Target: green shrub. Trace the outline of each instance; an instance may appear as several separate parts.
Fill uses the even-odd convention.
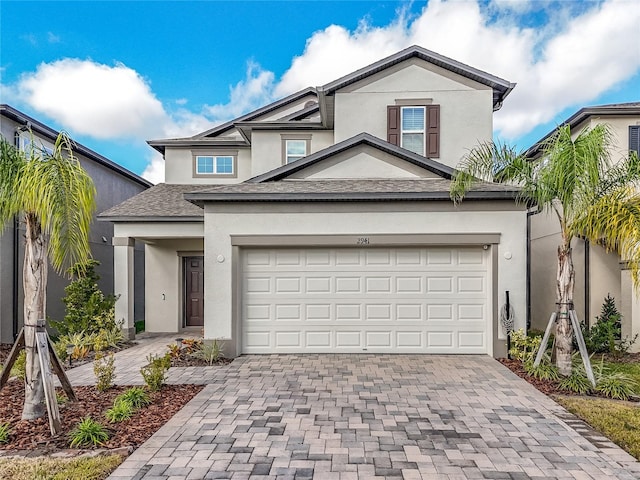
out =
[[[88,417],[86,417],[70,432],[70,447],[75,448],[102,446],[109,438],[109,435],[106,429],[99,423]]]
[[[62,338],[59,338],[58,341],[54,342],[53,347],[54,345],[54,350],[58,358],[61,362],[65,362],[67,360],[68,356],[67,349],[67,345],[66,341],[62,340]]]
[[[635,395],[635,384],[628,375],[620,372],[599,375],[596,384],[596,391],[610,398],[622,400],[626,400]]]
[[[561,378],[559,383],[559,387],[564,390],[580,394],[585,395],[591,392],[592,386],[583,369],[574,367],[570,376]]]
[[[542,339],[539,335],[532,337],[525,334],[524,329],[521,329],[510,332],[511,348],[509,351],[511,358],[522,361],[523,363],[534,358],[540,346]]]
[[[100,331],[108,347],[117,348],[124,343],[124,335],[121,328],[122,326],[122,322],[117,322],[114,327]]]
[[[0,444],[5,444],[9,442],[9,440],[11,433],[11,429],[10,424],[6,422],[2,422],[1,424],[0,422]]]
[[[167,372],[171,365],[171,359],[169,355],[157,356],[149,355],[147,358],[148,364],[141,368],[140,372],[146,384],[151,391],[156,391],[160,390],[165,380]]]
[[[212,365],[220,360],[223,356],[220,345],[215,338],[212,343],[204,342],[198,345],[197,349],[194,351],[193,356],[200,359],[207,361],[208,365]]]
[[[139,321],[135,321],[134,324],[136,334],[139,333],[144,332],[145,330],[145,321],[143,320],[137,320]]]
[[[23,348],[19,353],[13,365],[11,371],[9,375],[24,379],[26,375],[26,352]]]
[[[93,344],[93,350],[96,352],[100,352],[104,350],[109,346],[105,338],[105,330],[102,330],[95,336]]]
[[[129,402],[116,399],[112,407],[105,412],[105,417],[112,423],[120,422],[131,418],[133,414],[134,410],[133,406]]]
[[[542,380],[548,380],[557,381],[560,377],[557,367],[553,365],[545,358],[536,368],[532,359],[523,362],[523,366],[526,372],[530,375],[537,379]]]
[[[115,304],[117,297],[110,295],[105,296],[99,288],[97,283],[100,277],[94,270],[100,263],[94,260],[90,260],[85,264],[76,264],[67,271],[74,279],[65,289],[66,296],[62,299],[66,308],[65,318],[61,321],[51,320],[51,324],[61,335],[78,332],[97,333],[101,330],[107,330],[115,326]]]
[[[151,403],[149,396],[146,391],[142,388],[138,387],[132,387],[127,390],[121,394],[115,399],[114,403],[119,401],[126,402],[132,405],[133,409],[138,409],[143,407]]]
[[[614,298],[608,294],[604,301],[600,315],[596,319],[596,323],[589,328],[583,321],[580,325],[587,349],[589,353],[607,353],[616,355],[626,353],[636,340],[637,335],[633,338],[622,338],[621,331],[621,324],[622,316],[616,307]]]
[[[113,381],[115,373],[114,355],[112,354],[104,356],[100,353],[96,355],[93,366],[93,370],[97,380],[96,387],[98,391],[104,392],[113,386]]]

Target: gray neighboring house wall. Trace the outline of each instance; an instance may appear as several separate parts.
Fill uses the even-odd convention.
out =
[[[22,269],[24,254],[24,228],[22,224],[10,223],[0,234],[0,343],[11,343],[23,324],[23,304]],[[97,213],[120,203],[152,186],[148,181],[84,146],[76,143],[74,151],[81,164],[93,179],[97,192]],[[27,138],[32,134],[35,141],[47,146],[55,142],[58,132],[35,119],[6,104],[1,104],[0,109],[0,134],[9,141],[18,145],[21,138]],[[106,222],[98,222],[94,219],[90,233],[90,244],[93,257],[101,263],[97,271],[101,278],[99,285],[104,293],[113,293],[113,250],[112,246],[113,224]],[[50,269],[47,290],[47,316],[60,321],[64,315],[64,305],[61,300],[64,295],[64,289],[70,282]],[[144,248],[140,246],[135,248],[135,289],[139,294],[135,307],[135,319],[144,319]]]

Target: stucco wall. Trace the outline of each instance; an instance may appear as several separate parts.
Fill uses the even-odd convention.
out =
[[[256,131],[252,132],[251,172],[251,176],[256,176],[277,168],[284,164],[283,153],[283,140],[282,135],[298,134],[311,136],[309,154],[317,152],[334,144],[333,131],[329,130],[324,131],[320,130],[300,131]]]
[[[249,148],[225,147],[227,148],[217,147],[208,148],[200,147],[192,149],[185,147],[181,147],[177,148],[167,147],[165,151],[165,183],[170,184],[222,184],[237,183],[245,180],[251,176],[251,154]],[[237,151],[237,175],[231,176],[224,176],[224,175],[212,177],[194,175],[193,164],[194,155],[230,155],[235,153]]]
[[[431,103],[440,105],[440,162],[455,167],[467,150],[481,141],[491,140],[493,111],[492,102],[492,90],[485,86],[471,81],[465,78],[418,60],[412,60],[400,64],[386,71],[384,75],[378,74],[336,93],[335,98],[335,139],[336,143],[362,132],[367,132],[385,140],[387,139],[387,106],[395,104],[396,99],[431,99]]]
[[[483,211],[480,204],[469,202],[456,208],[449,202],[436,202],[429,204],[406,203],[394,204],[284,204],[274,205],[256,204],[232,206],[218,205],[205,207],[205,282],[208,286],[205,290],[205,338],[233,338],[237,344],[239,336],[232,318],[238,306],[234,304],[234,288],[240,288],[233,259],[234,248],[231,244],[230,235],[277,235],[290,234],[309,235],[346,234],[355,235],[441,233],[501,233],[500,243],[497,247],[498,270],[498,302],[504,302],[504,291],[509,290],[515,311],[517,327],[523,328],[525,324],[526,254],[526,215],[522,210],[500,211]],[[494,352],[504,348],[504,341],[494,343]],[[493,204],[484,208],[501,208]]]
[[[145,327],[148,332],[177,332],[182,328],[183,322],[182,299],[182,265],[180,252],[189,252],[194,255],[203,252],[204,248],[203,241],[196,239],[185,239],[181,240],[159,240],[145,246],[145,275],[146,279],[145,292],[146,304]]]

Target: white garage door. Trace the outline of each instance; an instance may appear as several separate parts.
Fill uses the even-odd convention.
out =
[[[447,353],[488,353],[489,306],[488,254],[481,248],[334,248],[246,249],[242,256],[242,353],[346,352]]]

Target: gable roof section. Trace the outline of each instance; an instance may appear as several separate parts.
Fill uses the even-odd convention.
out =
[[[592,116],[623,116],[627,115],[634,116],[640,116],[640,102],[626,102],[628,103],[607,104],[603,105],[583,107],[539,140],[524,153],[527,158],[533,158],[539,154],[545,142],[557,131],[558,127],[568,125],[572,129],[587,119]]]
[[[196,145],[201,146],[249,145],[246,141],[221,140],[215,138],[220,135],[236,127],[235,123],[242,122],[250,122],[261,116],[269,113],[297,101],[311,94],[317,95],[316,89],[312,87],[308,87],[304,89],[246,114],[224,123],[191,137],[184,137],[180,138],[151,140],[147,141],[149,145],[161,153],[163,153],[166,145],[184,146]],[[305,108],[298,113],[311,108]]]
[[[277,168],[266,173],[252,178],[246,181],[246,183],[259,183],[275,181],[284,179],[294,173],[331,157],[360,145],[367,145],[395,156],[408,162],[423,168],[445,179],[450,180],[454,172],[452,168],[440,163],[391,144],[368,133],[361,133],[349,139],[345,140],[299,160]]]
[[[115,172],[120,175],[129,179],[145,187],[150,187],[154,184],[143,178],[83,145],[74,141],[73,150],[77,153]],[[60,132],[53,129],[7,104],[0,104],[0,115],[8,118],[20,124],[29,126],[33,132],[54,142],[57,138]]]
[[[401,51],[322,86],[317,89],[320,96],[331,96],[338,90],[404,61],[411,58],[418,58],[492,88],[494,110],[498,110],[501,106],[504,99],[513,89],[516,84],[508,81],[419,46],[413,45]]]

